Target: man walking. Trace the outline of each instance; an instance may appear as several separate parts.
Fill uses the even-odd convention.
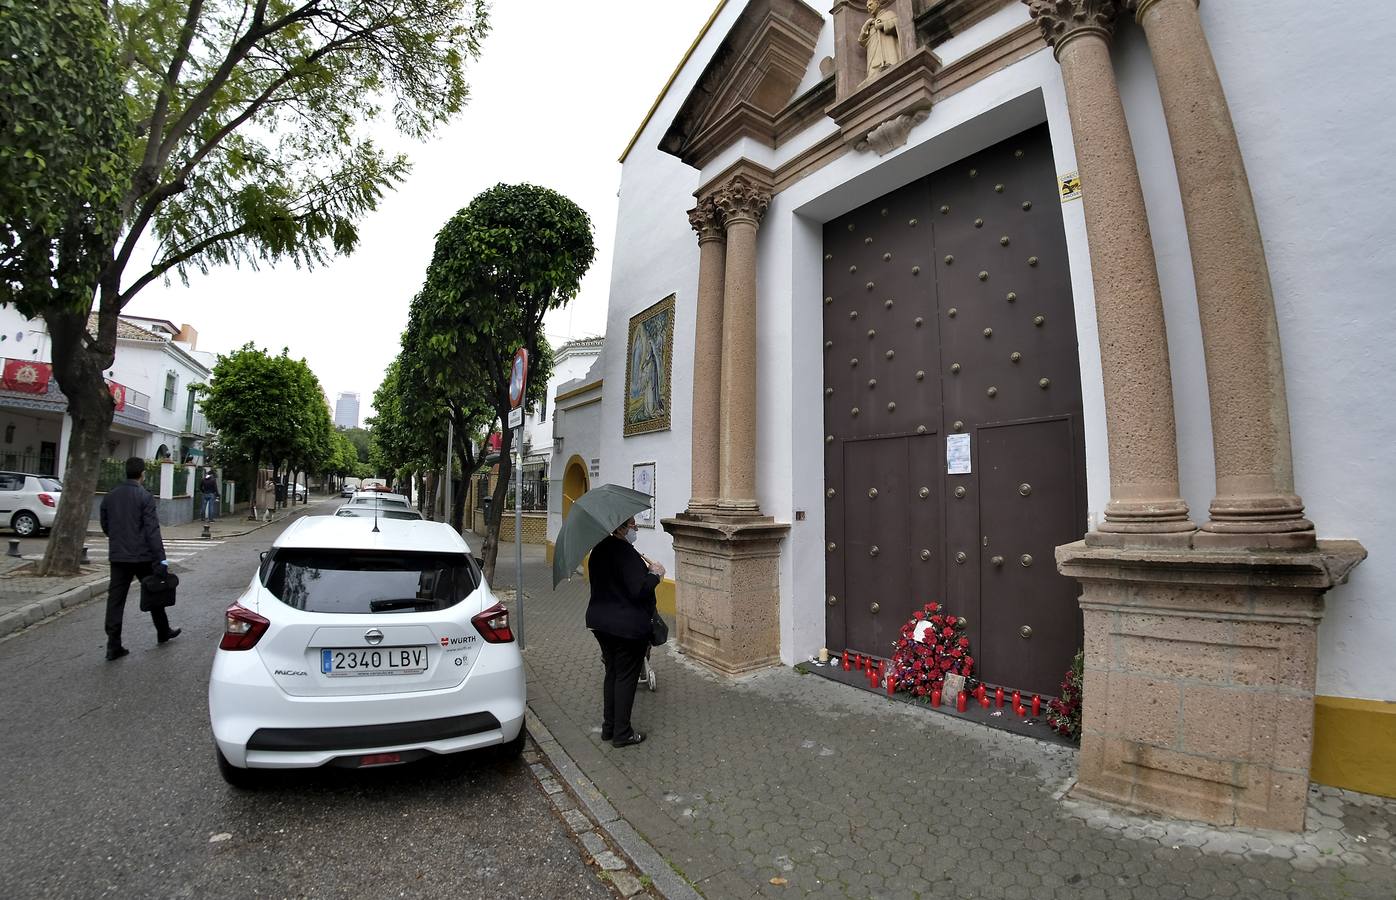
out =
[[[212,468],[208,468],[200,486],[203,496],[203,506],[202,517],[204,522],[211,522],[217,510],[217,494],[218,490],[217,479]]]
[[[109,541],[110,582],[105,625],[108,640],[106,660],[116,660],[130,653],[121,643],[124,608],[132,579],[152,574],[156,565],[167,566],[159,524],[156,500],[144,486],[145,462],[141,457],[130,457],[125,464],[126,481],[114,487],[103,500],[100,511],[101,526]],[[171,629],[164,607],[157,607],[150,611],[159,644],[178,637],[182,629]]]

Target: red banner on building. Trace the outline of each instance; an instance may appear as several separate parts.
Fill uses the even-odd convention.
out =
[[[126,386],[120,384],[112,381],[108,381],[108,387],[115,403],[115,411],[120,412],[126,408],[126,394],[127,390]]]
[[[7,390],[37,394],[46,393],[52,374],[52,368],[50,364],[5,358],[3,372],[3,387]]]

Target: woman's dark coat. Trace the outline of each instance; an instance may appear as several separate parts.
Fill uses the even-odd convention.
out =
[[[651,632],[651,618],[656,602],[654,591],[661,577],[650,572],[643,558],[631,544],[609,534],[592,550],[588,568],[592,596],[586,612],[586,628],[630,640],[649,639]]]

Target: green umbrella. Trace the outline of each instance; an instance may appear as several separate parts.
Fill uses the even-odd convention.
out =
[[[570,577],[585,557],[599,542],[634,515],[651,507],[652,496],[627,488],[612,484],[603,484],[587,492],[573,502],[555,541],[553,569],[553,587]]]

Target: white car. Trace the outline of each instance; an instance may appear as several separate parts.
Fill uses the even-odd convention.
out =
[[[405,508],[411,508],[411,500],[404,495],[392,493],[368,491],[360,491],[353,494],[347,505],[355,505],[376,506],[384,508],[392,507]]]
[[[244,593],[226,612],[225,630],[214,659],[209,684],[209,712],[220,774],[233,786],[255,787],[258,769],[382,766],[491,746],[512,757],[520,754],[524,741],[525,677],[508,610],[495,599],[463,539],[446,523],[316,515],[296,521],[278,538]]]
[[[4,471],[0,473],[0,524],[12,528],[19,537],[37,536],[41,529],[52,528],[63,486],[59,480],[51,477],[33,474]]]
[[[421,520],[425,518],[422,514],[415,509],[398,506],[386,506],[377,508],[369,504],[359,504],[347,503],[337,508],[334,514],[339,517],[362,517],[371,518],[375,517],[399,520]]]

